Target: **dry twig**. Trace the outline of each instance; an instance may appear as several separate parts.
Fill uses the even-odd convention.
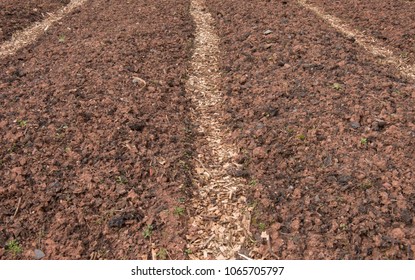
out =
[[[14,219],[17,214],[20,207],[21,201],[22,198],[20,197],[18,201],[16,209],[13,216],[12,217],[12,221]]]

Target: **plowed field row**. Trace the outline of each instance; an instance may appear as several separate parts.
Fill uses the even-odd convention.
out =
[[[0,145],[0,259],[225,259],[242,258],[265,259],[413,259],[415,248],[415,175],[415,82],[408,73],[413,69],[413,1],[345,1],[303,0],[299,1],[171,0],[149,1],[88,0],[59,15],[60,8],[78,1],[28,1],[5,0],[0,5]]]

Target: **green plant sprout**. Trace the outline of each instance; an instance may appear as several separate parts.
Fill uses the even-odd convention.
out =
[[[66,39],[66,38],[64,35],[60,35],[58,39],[58,40],[60,43],[64,43]]]
[[[20,254],[22,251],[22,249],[19,243],[15,240],[10,240],[12,241],[7,242],[6,246],[6,250],[10,251],[14,255]]]
[[[143,237],[146,238],[150,238],[152,235],[153,231],[153,227],[150,223],[150,225],[147,225],[145,229],[143,231]]]
[[[18,125],[21,127],[26,127],[27,123],[27,120],[17,120]]]
[[[176,207],[174,210],[174,214],[179,216],[183,216],[184,214],[185,208],[183,207]]]

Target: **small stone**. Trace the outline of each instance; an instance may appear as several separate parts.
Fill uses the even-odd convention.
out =
[[[338,178],[338,183],[343,186],[349,185],[347,184],[351,181],[352,177],[348,175],[340,175]]]
[[[138,122],[137,123],[133,123],[129,125],[129,127],[131,130],[140,132],[144,129],[145,125],[144,123]]]
[[[323,163],[325,167],[330,166],[333,164],[332,156],[333,155],[329,154],[323,159]]]
[[[361,126],[359,122],[350,122],[350,126],[354,129],[357,129],[361,127],[359,126]]]
[[[138,199],[138,195],[137,194],[134,190],[130,190],[128,193],[127,198],[131,199],[132,200],[136,200]]]
[[[386,123],[386,122],[381,120],[377,120],[377,121],[372,122],[372,126],[371,124],[372,130],[376,131],[380,131],[381,130],[385,127]]]
[[[391,236],[396,239],[401,240],[405,238],[405,234],[401,228],[396,228],[391,231]]]
[[[121,196],[122,195],[123,195],[127,192],[125,187],[122,185],[118,186],[117,186],[115,191],[116,191],[117,194]]]
[[[264,47],[265,49],[269,49],[272,48],[273,44],[265,44]]]
[[[132,82],[135,84],[141,83],[144,84],[145,83],[144,80],[138,77],[133,77]]]
[[[301,225],[300,220],[298,219],[294,219],[291,223],[290,228],[291,226],[291,231],[296,232],[300,229]]]
[[[383,187],[387,188],[391,188],[391,184],[387,183],[382,184],[383,186]]]
[[[243,76],[239,79],[239,83],[242,85],[244,85],[247,81],[248,77],[245,75]]]
[[[263,34],[265,35],[268,35],[274,32],[271,30],[267,30],[266,31],[265,30]]]
[[[262,147],[256,147],[253,151],[253,156],[259,158],[265,158],[266,154],[266,152],[264,148]]]
[[[270,117],[274,117],[278,116],[279,111],[278,108],[270,106],[268,106],[265,110],[265,114]]]
[[[377,159],[374,163],[381,171],[385,171],[387,168],[387,161],[383,159]]]
[[[125,218],[122,216],[116,216],[112,218],[111,219],[108,223],[109,227],[116,227],[120,228],[124,226],[125,224]]]
[[[34,252],[34,256],[35,254],[34,258],[37,260],[39,260],[45,257],[45,256],[44,252],[38,249],[35,249]]]
[[[292,47],[293,52],[295,53],[299,53],[303,51],[303,47],[300,45],[296,45]]]
[[[401,218],[403,222],[407,225],[411,225],[412,223],[413,218],[411,212],[407,210],[403,210],[403,212],[401,214]]]
[[[280,67],[282,67],[286,64],[282,61],[280,61],[276,64]]]
[[[301,193],[301,189],[299,188],[295,188],[297,189],[294,189],[292,196],[292,198],[296,199],[300,199],[302,195]]]

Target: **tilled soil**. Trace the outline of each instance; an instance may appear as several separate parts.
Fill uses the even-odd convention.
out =
[[[232,141],[239,147],[240,154],[237,160],[249,170],[251,184],[256,186],[251,203],[256,206],[252,226],[260,243],[259,234],[265,229],[271,236],[271,253],[266,243],[253,257],[296,259],[412,259],[415,248],[414,214],[415,200],[413,167],[415,163],[414,82],[403,78],[396,69],[379,64],[352,40],[345,37],[294,1],[228,1],[210,0],[209,9],[217,21],[217,28],[221,38],[223,82],[228,123],[233,127]]]
[[[191,128],[187,114],[189,104],[184,87],[193,33],[193,24],[190,19],[188,1],[124,1],[112,0],[108,1],[90,0],[60,23],[50,27],[45,35],[35,44],[1,61],[0,86],[0,178],[0,258],[34,258],[33,249],[41,249],[49,259],[111,259],[184,258],[186,222],[183,217],[186,213],[185,204],[190,186]],[[14,255],[12,251],[5,249],[9,240],[18,240],[23,254]]]
[[[27,0],[23,1],[19,0],[2,0],[0,3],[0,42],[10,39],[14,32],[21,30],[33,23],[42,19],[49,13],[54,11],[62,7],[70,2],[70,0]]]
[[[413,65],[415,62],[415,1],[401,0],[387,0],[381,1],[375,0],[361,1],[357,0],[341,1],[319,0],[307,0],[307,2],[322,8],[328,13],[336,16],[347,22],[350,25],[364,32],[382,42],[393,50],[399,56]]]
[[[37,42],[0,61],[0,259],[33,259],[35,248],[45,253],[45,259],[152,259],[219,258],[218,252],[241,247],[238,253],[257,259],[413,259],[415,248],[415,180],[413,168],[415,164],[415,83],[396,69],[370,54],[353,39],[345,36],[295,1],[269,0],[206,0],[208,9],[198,8],[201,14],[211,13],[214,19],[212,33],[219,35],[219,50],[203,51],[200,59],[193,61],[195,24],[191,17],[189,0],[131,1],[89,0],[49,28]],[[357,5],[355,1],[329,3],[323,0],[309,0],[315,5],[379,39],[397,54],[409,53],[405,62],[413,62],[409,46],[412,22],[411,1],[396,1],[409,8],[405,11],[387,1],[383,4],[370,1]],[[233,248],[222,242],[229,239],[220,224],[233,220],[213,208],[218,199],[236,201],[244,213],[242,225],[233,225],[249,237]],[[14,14],[15,26],[23,27],[40,18]],[[238,191],[229,187],[229,196],[220,189],[223,179],[238,182]],[[194,221],[206,221],[217,228],[200,230]],[[203,97],[193,96],[190,76],[197,81],[193,92],[206,93]],[[22,1],[2,1],[16,10]],[[212,192],[202,192],[197,187],[212,186]],[[220,169],[224,162],[233,164],[230,170]],[[21,252],[10,246],[12,241],[18,241]],[[371,11],[386,15],[387,8],[392,16],[381,18]],[[205,199],[201,205],[189,205],[199,199]],[[212,252],[197,252],[199,246]],[[48,1],[52,5],[69,1]],[[224,153],[238,153],[231,159]],[[42,0],[28,2],[39,6]],[[210,231],[214,236],[204,240]]]

